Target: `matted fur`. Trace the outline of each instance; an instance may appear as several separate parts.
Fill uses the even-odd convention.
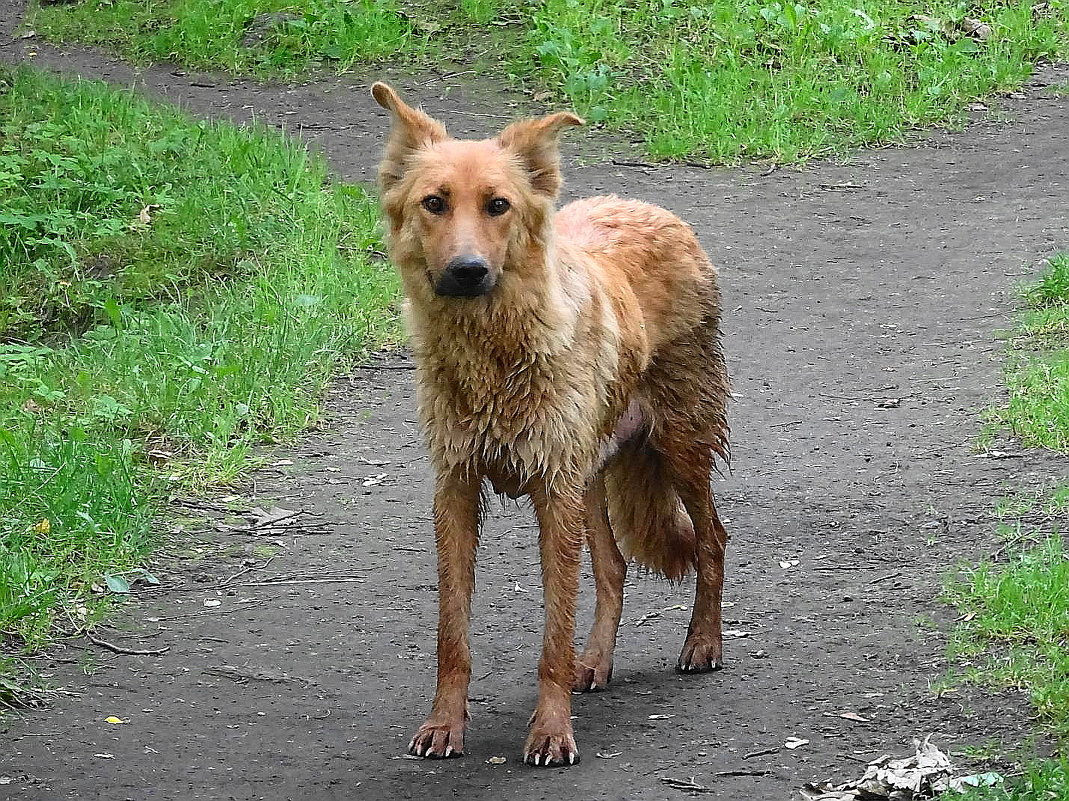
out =
[[[532,496],[539,519],[546,598],[546,642],[539,673],[540,695],[524,757],[534,764],[570,764],[578,758],[571,731],[567,689],[595,689],[609,680],[625,571],[609,527],[629,558],[675,581],[697,568],[699,597],[678,669],[689,672],[717,668],[720,660],[720,588],[726,536],[714,509],[708,481],[714,458],[728,459],[727,378],[719,332],[720,298],[715,271],[688,225],[663,208],[613,196],[584,199],[554,210],[561,180],[557,139],[562,129],[582,122],[567,111],[513,124],[492,140],[453,141],[439,122],[403,103],[391,88],[376,83],[374,96],[395,118],[380,173],[391,258],[401,275],[406,297],[406,318],[415,358],[419,409],[437,476],[435,511],[440,583],[439,684],[431,717],[413,739],[412,751],[423,756],[450,756],[463,750],[463,715],[470,665],[466,634],[483,480],[499,493]],[[572,649],[578,556],[584,537],[591,543],[598,593],[595,627],[577,667]],[[476,297],[442,296],[440,286],[461,256],[486,265],[488,290]],[[507,200],[507,212],[490,213],[490,203]]]

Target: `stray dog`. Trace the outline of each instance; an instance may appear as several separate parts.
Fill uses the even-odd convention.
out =
[[[471,662],[467,635],[485,481],[499,494],[530,497],[538,520],[546,623],[538,677],[538,698],[524,749],[525,763],[566,766],[579,761],[570,715],[571,692],[603,689],[610,681],[628,559],[676,581],[694,569],[697,597],[676,670],[687,673],[715,670],[722,665],[721,600],[726,533],[716,513],[710,483],[715,457],[728,460],[727,373],[720,343],[718,275],[688,225],[662,208],[613,196],[580,200],[555,210],[561,182],[558,141],[561,130],[584,122],[569,111],[516,122],[491,140],[452,140],[441,123],[405,104],[391,86],[375,83],[372,96],[394,117],[379,174],[391,259],[401,275],[415,361],[419,408],[435,470],[434,521],[439,577],[438,675],[432,711],[410,742],[410,754],[442,758],[463,754]],[[573,646],[581,548],[585,539],[590,551],[596,583],[596,615],[584,651],[577,658]]]

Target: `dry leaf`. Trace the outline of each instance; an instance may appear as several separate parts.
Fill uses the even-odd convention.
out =
[[[105,718],[105,722],[111,724],[125,724],[129,722],[121,718],[113,715]]]
[[[810,740],[792,736],[787,739],[784,744],[784,747],[791,750],[801,747],[810,743]]]
[[[506,757],[502,756],[494,756],[486,760],[487,764],[503,764],[507,761]]]
[[[858,722],[868,722],[870,720],[856,713],[852,712],[845,712],[840,714],[839,713],[839,717],[845,719]]]

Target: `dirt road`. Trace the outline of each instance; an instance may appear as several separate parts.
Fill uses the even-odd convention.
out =
[[[938,697],[930,687],[943,673],[948,613],[938,600],[943,577],[955,563],[993,551],[992,502],[1008,492],[1046,485],[1066,472],[1065,462],[1003,441],[1004,460],[975,452],[981,409],[999,399],[1001,352],[993,331],[1010,323],[1014,285],[1030,276],[1040,258],[1069,243],[1069,96],[1046,88],[1069,79],[1066,68],[1046,68],[1020,96],[997,102],[998,119],[978,120],[961,133],[935,133],[920,145],[861,152],[845,162],[779,170],[624,167],[598,155],[607,135],[595,132],[568,145],[568,197],[610,192],[664,204],[693,224],[723,275],[726,347],[737,398],[731,411],[735,469],[715,487],[730,532],[725,671],[683,678],[670,671],[686,628],[691,589],[631,576],[612,690],[576,699],[576,730],[584,762],[573,769],[535,770],[520,765],[520,747],[532,703],[542,615],[535,534],[527,509],[495,508],[481,548],[473,632],[475,670],[468,756],[427,763],[402,757],[433,691],[435,590],[429,511],[430,475],[414,416],[410,371],[403,355],[387,357],[331,389],[324,425],[251,479],[233,506],[277,505],[300,512],[297,526],[261,538],[214,528],[197,534],[201,553],[160,565],[164,589],[136,597],[115,623],[114,641],[133,648],[170,648],[160,656],[117,655],[79,642],[57,649],[53,681],[81,694],[0,724],[0,798],[23,799],[500,799],[677,799],[688,795],[664,779],[692,780],[724,799],[788,799],[805,780],[859,773],[861,763],[884,752],[907,752],[912,736],[933,733],[944,749],[1030,737],[1025,699],[960,690]],[[157,67],[140,74],[85,50],[58,51],[31,43],[40,66],[98,77],[179,102],[193,114],[282,125],[323,149],[339,174],[358,181],[371,179],[387,121],[365,92],[372,76],[293,87],[256,85]],[[457,134],[488,132],[516,113],[501,88],[393,76]],[[638,164],[644,157],[616,142],[617,159]],[[1,58],[20,59],[25,41],[0,49]],[[794,750],[782,747],[790,736],[810,741]],[[593,593],[588,580],[582,606],[588,617]]]

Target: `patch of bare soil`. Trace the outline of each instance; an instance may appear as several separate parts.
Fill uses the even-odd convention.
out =
[[[509,506],[492,514],[482,543],[472,637],[476,664],[467,757],[443,763],[407,759],[404,747],[428,707],[434,680],[435,573],[429,512],[431,477],[414,414],[411,374],[404,356],[385,357],[331,389],[324,425],[251,478],[240,497],[216,503],[215,523],[196,537],[201,553],[161,564],[162,588],[140,591],[105,638],[129,649],[169,649],[159,655],[124,655],[81,641],[56,648],[53,681],[81,695],[3,723],[0,797],[16,799],[553,799],[672,800],[706,789],[723,799],[788,799],[807,780],[859,774],[863,762],[886,752],[910,754],[912,737],[931,733],[944,750],[996,740],[1007,748],[1031,738],[1026,700],[1017,695],[932,691],[943,671],[948,613],[938,599],[943,578],[954,565],[995,551],[991,510],[996,497],[1066,476],[1066,461],[1002,442],[1003,458],[975,451],[980,411],[1000,396],[1001,346],[992,332],[1011,323],[1015,287],[1042,257],[1069,243],[1069,97],[1046,89],[1069,78],[1069,69],[1049,67],[1023,92],[997,103],[998,117],[977,119],[961,133],[935,133],[917,147],[864,151],[845,161],[777,171],[626,167],[595,155],[603,133],[568,146],[568,196],[613,192],[663,204],[692,223],[722,273],[727,351],[735,389],[733,472],[714,488],[733,539],[728,551],[726,670],[711,675],[677,676],[671,669],[685,630],[692,589],[630,576],[613,688],[576,699],[576,732],[585,760],[573,769],[536,770],[520,765],[519,752],[534,696],[542,617],[535,530],[530,512]],[[278,124],[318,145],[346,179],[372,179],[387,120],[366,92],[371,76],[293,86],[264,86],[161,67],[137,73],[89,50],[38,47],[37,65],[138,87],[205,116]],[[459,135],[489,132],[518,112],[500,87],[391,76]],[[226,505],[301,512],[276,521],[228,516]],[[25,58],[25,41],[0,49],[2,59]],[[589,617],[593,592],[587,576],[582,612]]]

